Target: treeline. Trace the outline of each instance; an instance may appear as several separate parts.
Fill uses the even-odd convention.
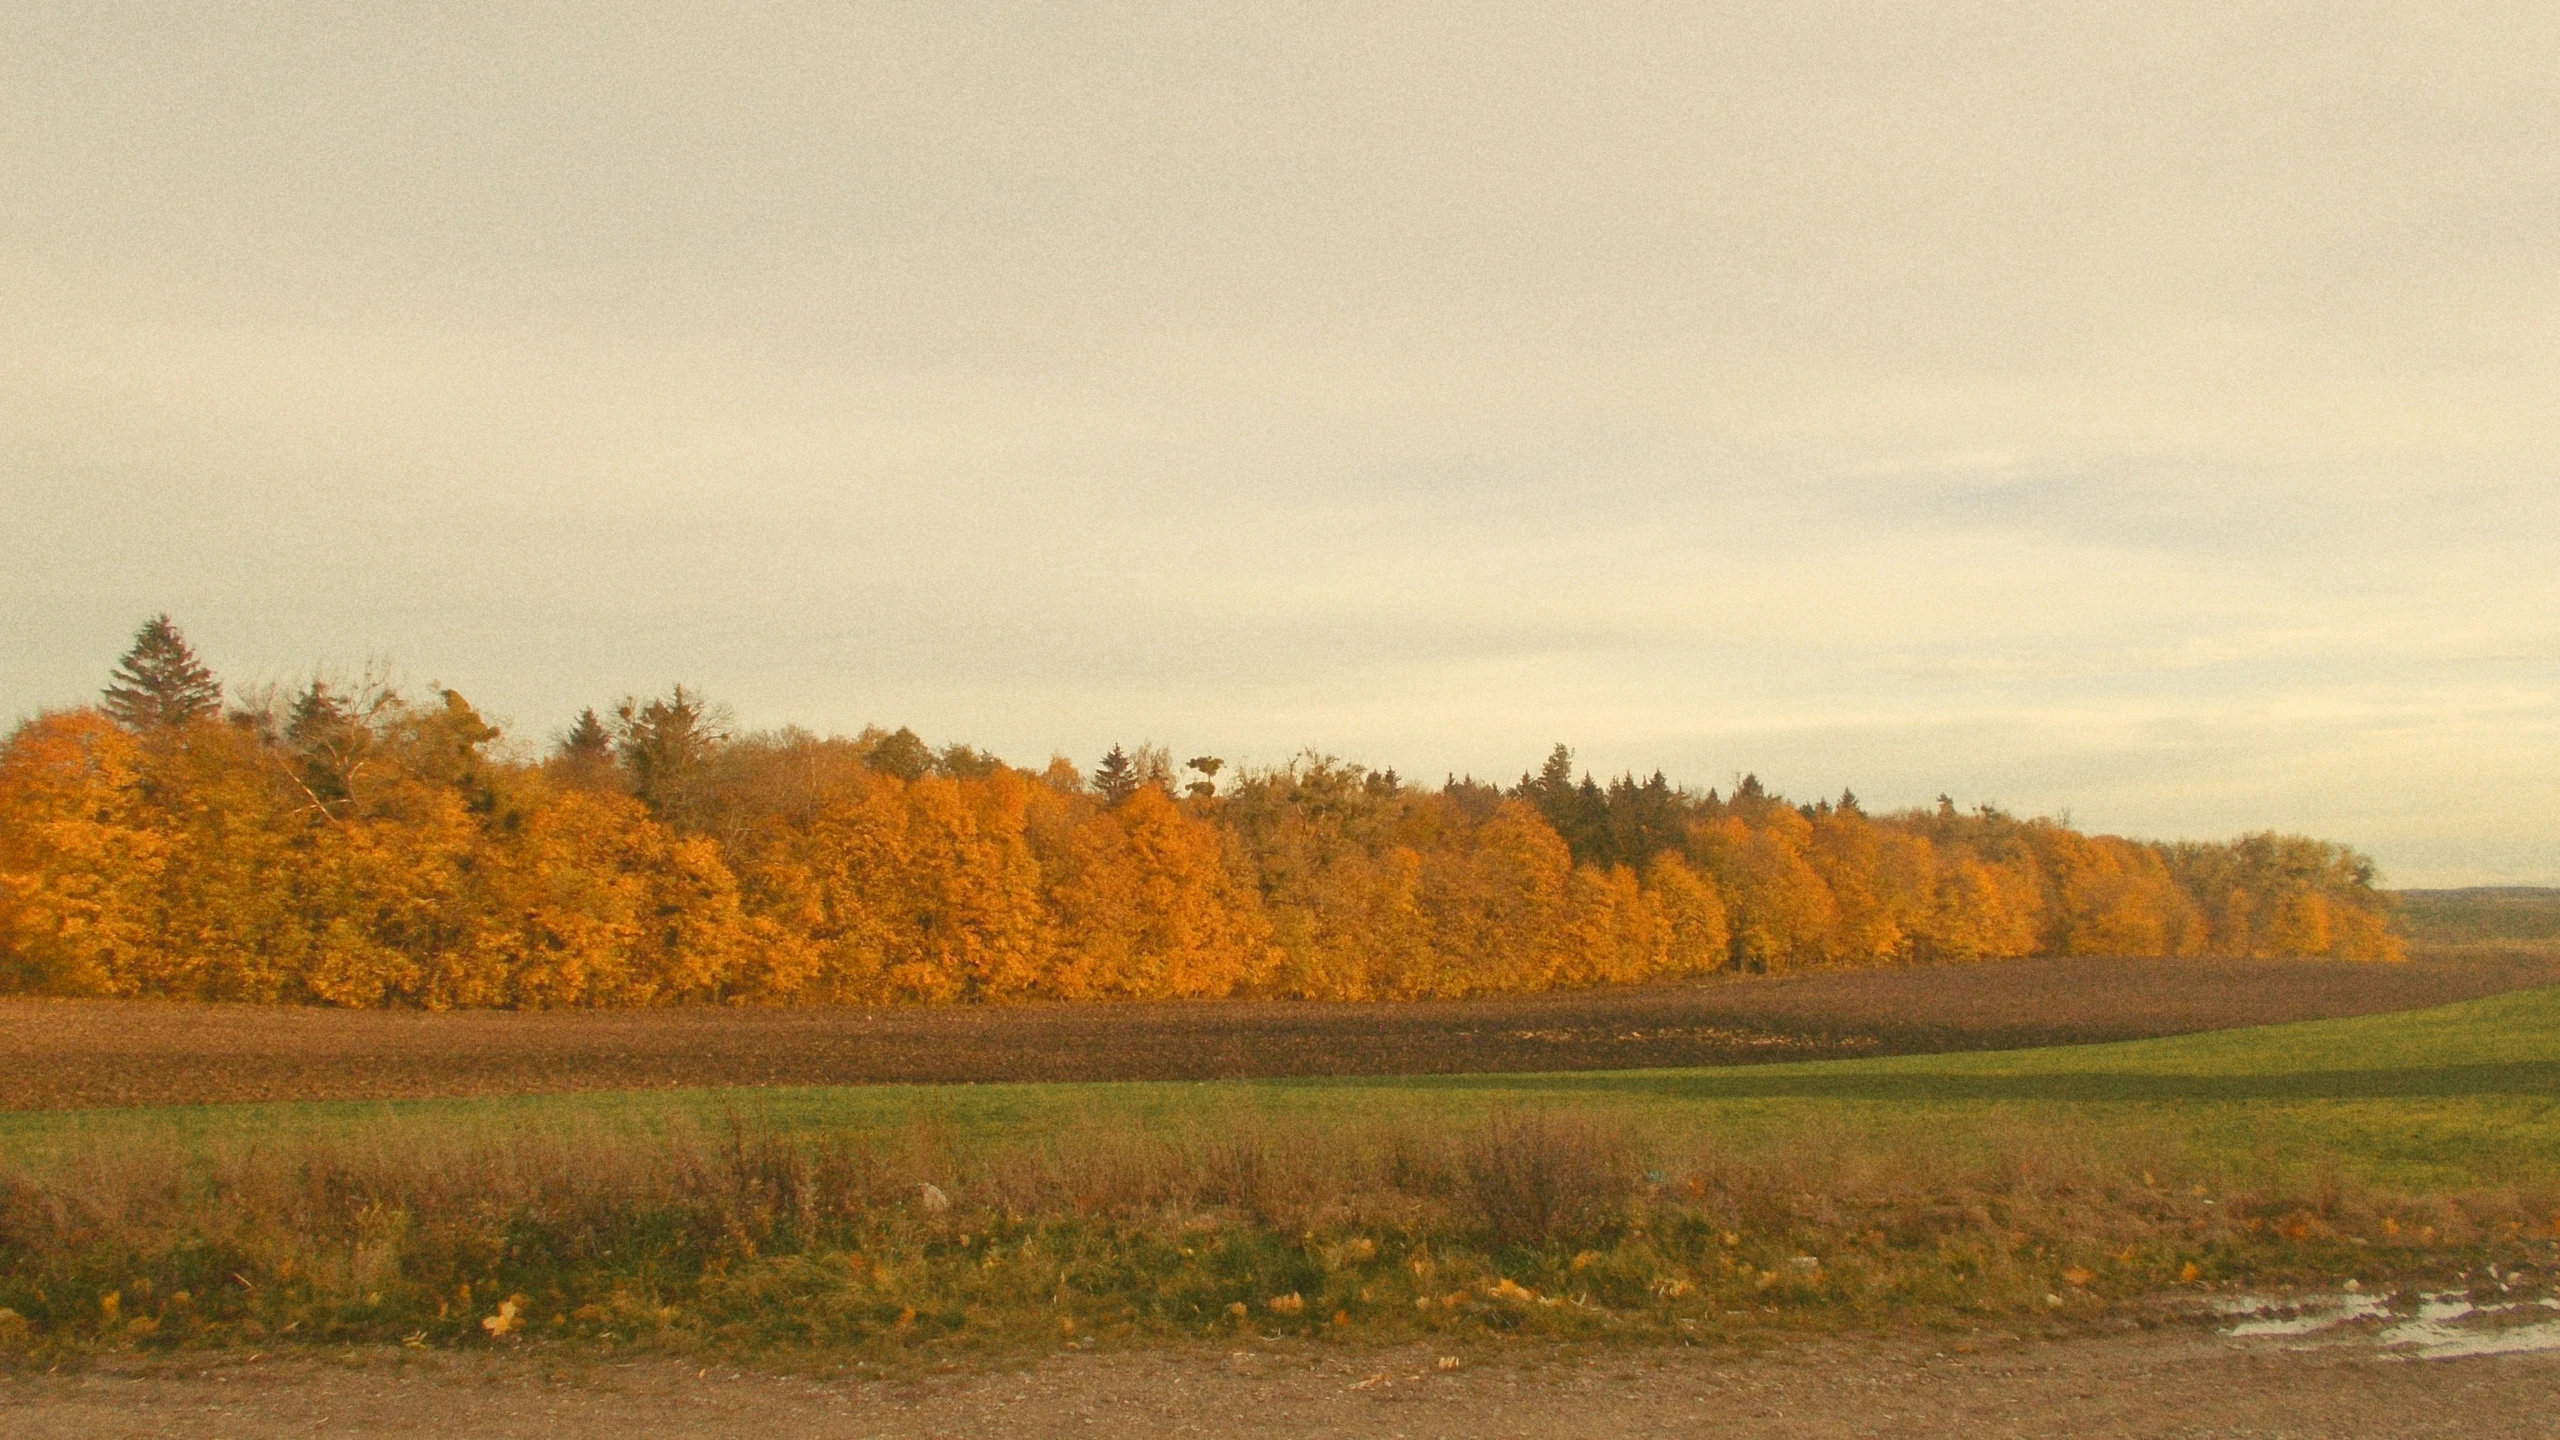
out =
[[[378,682],[236,697],[232,704],[164,617],[147,624],[98,708],[50,712],[18,726],[0,752],[0,987],[13,992],[455,1007],[1288,996],[1339,1000],[1446,997],[1748,970],[1928,963],[2044,953],[2302,955],[2394,960],[2403,954],[2368,861],[2341,846],[2269,833],[2226,844],[2144,844],[1982,807],[1868,815],[1854,798],[1793,805],[1746,778],[1729,797],[1626,776],[1605,786],[1575,774],[1566,748],[1508,787],[1459,777],[1433,788],[1323,756],[1225,777],[1219,759],[1114,750],[1088,776],[1064,758],[1031,772],[962,745],[933,750],[910,732],[737,734],[689,690],[587,714],[541,759],[505,753],[499,732],[452,690],[415,701]]]

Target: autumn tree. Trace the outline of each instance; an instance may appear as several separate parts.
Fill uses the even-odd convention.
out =
[[[1447,995],[1544,989],[1564,953],[1563,923],[1573,868],[1567,845],[1532,804],[1512,799],[1453,846],[1426,855],[1418,901],[1429,917],[1444,970],[1438,989]]]
[[[935,754],[933,772],[954,779],[971,780],[987,779],[1009,768],[994,754],[963,743],[955,743],[946,746]]]
[[[1325,999],[1406,998],[1432,992],[1438,967],[1416,901],[1421,846],[1451,833],[1437,802],[1410,795],[1388,775],[1312,751],[1280,766],[1245,772],[1218,806],[1219,821],[1241,847],[1256,878],[1282,960],[1273,984],[1285,995]]]
[[[143,793],[144,749],[132,734],[95,711],[50,712],[20,726],[0,750],[0,991],[65,995],[140,994],[144,974],[165,934],[161,887],[170,842]]]
[[[1727,900],[1734,957],[1738,968],[1773,973],[1831,964],[1838,956],[1839,902],[1806,856],[1812,837],[1812,824],[1791,807],[1770,801],[1749,778],[1735,797],[1738,803],[1723,818],[1698,821],[1691,829],[1690,850],[1701,871]]]
[[[932,772],[935,760],[933,752],[913,730],[902,726],[897,731],[881,737],[871,748],[866,760],[869,769],[912,782]]]
[[[1744,776],[1727,799],[1628,774],[1600,786],[1559,746],[1511,791],[1454,775],[1435,788],[1323,754],[1238,774],[1201,755],[1187,800],[1163,746],[1113,747],[1091,784],[1062,757],[1037,774],[962,745],[932,751],[909,730],[826,737],[794,728],[739,736],[691,689],[580,719],[539,765],[510,754],[497,727],[451,688],[412,700],[377,676],[239,696],[227,724],[201,724],[219,693],[162,616],[125,659],[106,707],[38,715],[0,741],[0,990],[366,1006],[569,1006],[1285,996],[1401,1000],[1652,980],[1713,970],[1960,961],[2039,953],[2314,955],[2389,960],[2405,953],[2370,859],[2307,837],[2259,834],[2220,844],[2149,845],[1982,806],[1871,814],[1851,794],[1800,806]]]
[[[1214,827],[1181,811],[1159,786],[1137,786],[1121,805],[1091,815],[1068,835],[1065,872],[1055,892],[1060,952],[1056,992],[1062,997],[1197,998],[1239,993],[1255,985],[1269,968],[1268,928],[1252,887],[1231,863],[1225,839]]]

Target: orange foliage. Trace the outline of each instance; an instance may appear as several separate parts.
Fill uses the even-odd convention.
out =
[[[1176,800],[1161,777],[1098,796],[1064,760],[1035,775],[956,747],[939,761],[912,736],[700,738],[634,784],[595,745],[544,768],[491,758],[496,733],[456,694],[413,707],[385,691],[340,696],[314,688],[294,703],[135,733],[93,710],[46,713],[0,745],[0,990],[429,1007],[932,1002],[1283,995],[1343,1000],[1406,999],[1634,982],[1719,971],[1961,961],[2028,954],[2322,954],[2387,961],[2403,953],[2367,862],[2349,850],[2270,834],[2223,845],[2152,846],[1986,811],[1866,815],[1852,801],[1796,807],[1748,783],[1729,801],[1646,783],[1573,784],[1563,753],[1509,794],[1469,781],[1430,791],[1321,756]]]
[[[0,754],[0,983],[13,990],[76,995],[134,994],[160,930],[156,891],[169,842],[142,806],[140,743],[97,711],[47,713],[21,727]]]
[[[1267,927],[1252,885],[1231,868],[1223,839],[1215,828],[1185,813],[1158,788],[1142,787],[1118,808],[1091,812],[1069,835],[1064,879],[1056,891],[1061,955],[1052,992],[1064,998],[1143,997],[1199,998],[1239,993],[1253,986],[1272,966]]]

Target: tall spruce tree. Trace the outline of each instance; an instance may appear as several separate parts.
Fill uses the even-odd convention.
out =
[[[103,708],[124,727],[140,733],[171,730],[217,714],[221,703],[222,684],[196,657],[168,615],[163,612],[141,625],[133,645],[119,661],[103,694]]]
[[[570,730],[555,743],[550,764],[553,773],[571,784],[593,789],[615,789],[619,783],[615,761],[612,737],[604,721],[591,706],[583,709]]]
[[[1090,782],[1093,789],[1111,806],[1116,807],[1130,798],[1144,781],[1139,765],[1116,743],[1099,764]]]

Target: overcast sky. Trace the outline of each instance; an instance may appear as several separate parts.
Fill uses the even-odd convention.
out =
[[[164,608],[235,683],[380,662],[461,690],[537,745],[588,704],[685,680],[757,725],[906,726],[1033,763],[1143,739],[1265,763],[1310,745],[1423,777],[1518,774],[1563,739],[1592,767],[1904,805],[1949,793],[2149,838],[2295,829],[2366,847],[2395,884],[2560,883],[2560,6],[2521,4],[972,6],[919,6],[11,5],[0,28],[0,719],[91,699],[139,620]]]

